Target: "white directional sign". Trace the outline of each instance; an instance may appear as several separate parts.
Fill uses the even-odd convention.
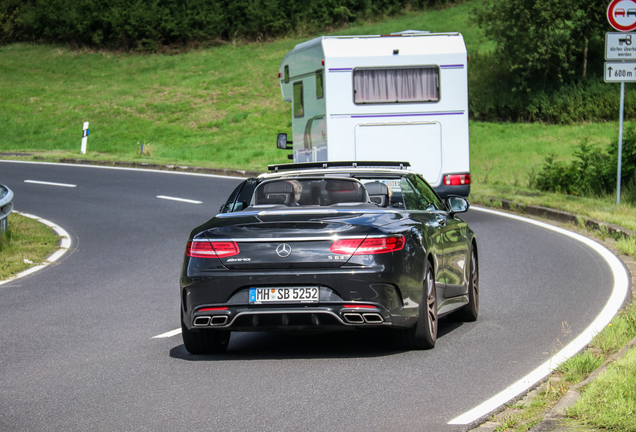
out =
[[[604,77],[605,82],[636,82],[636,62],[623,63],[621,62],[605,62],[605,66]]]
[[[611,33],[606,33],[605,60],[636,60],[636,33]]]

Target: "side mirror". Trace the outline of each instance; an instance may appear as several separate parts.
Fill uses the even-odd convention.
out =
[[[277,137],[277,148],[279,149],[288,150],[286,149],[291,149],[293,147],[289,147],[288,144],[292,144],[292,142],[287,141],[287,134],[285,133],[279,133]]]
[[[446,204],[448,209],[451,214],[460,213],[466,212],[469,209],[470,205],[467,199],[463,197],[458,196],[454,196],[450,195],[452,196],[447,196],[446,200]]]

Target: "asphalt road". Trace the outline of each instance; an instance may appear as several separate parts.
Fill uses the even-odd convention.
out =
[[[0,182],[13,189],[15,209],[56,222],[72,235],[72,248],[60,262],[39,272],[0,287],[0,431],[141,431],[242,430],[275,431],[360,429],[364,430],[451,431],[464,429],[447,423],[522,378],[582,332],[599,313],[612,292],[613,277],[606,262],[594,251],[570,238],[529,224],[472,210],[465,216],[479,237],[481,284],[480,319],[474,323],[440,322],[440,336],[434,350],[406,352],[387,349],[390,334],[364,333],[312,334],[262,333],[234,333],[226,355],[193,357],[184,350],[180,336],[152,338],[179,327],[178,275],[188,231],[214,215],[238,180],[142,171],[0,162]],[[159,195],[202,201],[196,204],[160,199]],[[76,188],[30,183],[24,180],[73,184]]]

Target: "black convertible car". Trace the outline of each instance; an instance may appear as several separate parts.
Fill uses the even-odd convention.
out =
[[[476,321],[479,307],[478,252],[474,231],[456,214],[467,211],[469,204],[464,197],[449,196],[443,202],[420,175],[408,169],[408,163],[376,162],[328,162],[269,166],[271,173],[243,181],[231,194],[216,216],[192,231],[188,240],[180,279],[182,336],[185,347],[192,354],[218,353],[226,349],[232,331],[291,330],[325,330],[391,327],[405,349],[428,349],[434,347],[437,338],[438,318],[448,314],[465,321]]]

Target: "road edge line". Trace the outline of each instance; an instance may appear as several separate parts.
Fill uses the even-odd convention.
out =
[[[548,360],[527,375],[499,393],[475,407],[448,422],[449,425],[469,425],[489,415],[508,402],[518,397],[529,390],[545,378],[561,364],[582,350],[613,318],[622,306],[629,291],[629,277],[628,272],[621,260],[604,246],[593,240],[576,233],[546,223],[523,217],[480,207],[472,206],[475,210],[509,218],[528,223],[562,234],[582,243],[594,250],[606,261],[614,276],[614,283],[610,297],[602,310],[590,325],[576,338]]]

